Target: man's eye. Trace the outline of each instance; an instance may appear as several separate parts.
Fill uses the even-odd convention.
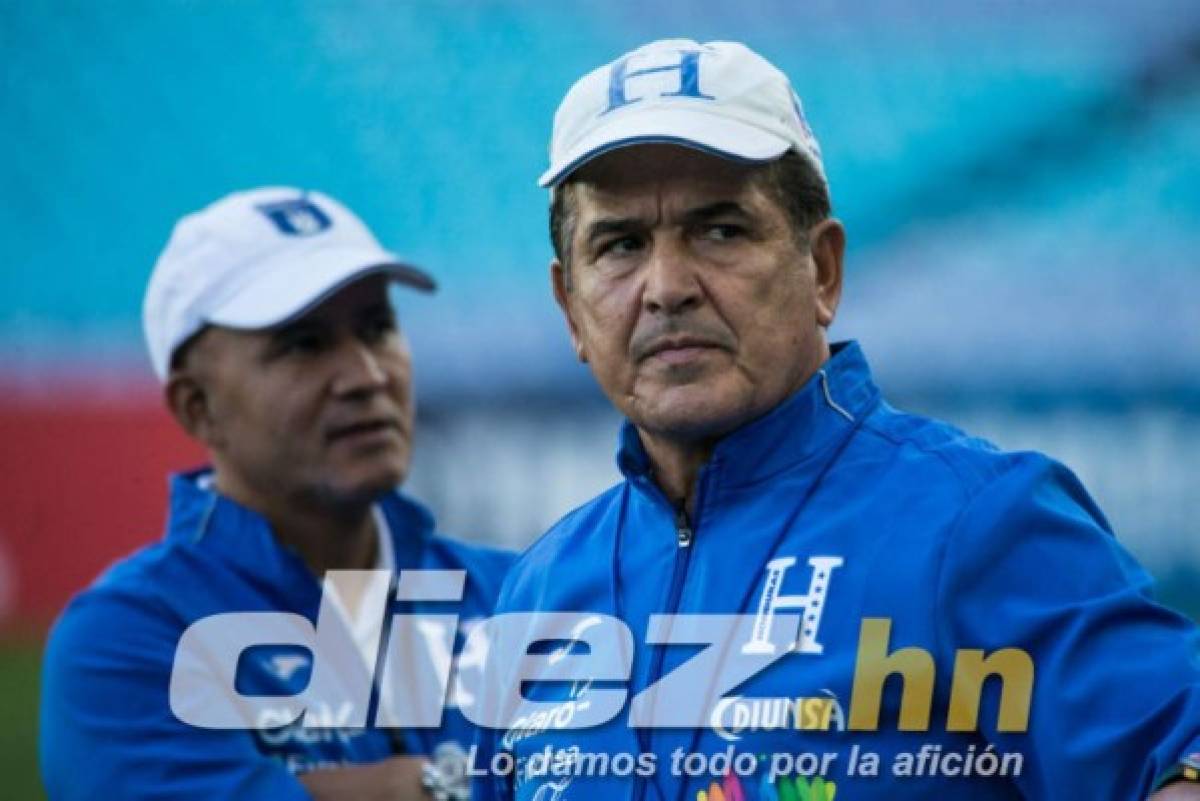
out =
[[[368,341],[379,341],[385,338],[397,329],[396,319],[390,315],[371,320],[366,326],[364,334]]]
[[[321,337],[315,334],[304,334],[286,338],[280,342],[278,350],[280,354],[295,354],[304,355],[318,353],[324,344]]]
[[[617,238],[604,242],[599,249],[599,255],[614,255],[619,256],[635,252],[641,249],[643,244],[640,238],[630,235]]]
[[[703,229],[702,233],[704,238],[709,240],[718,242],[729,241],[740,238],[745,234],[745,230],[740,226],[732,224],[710,224]]]

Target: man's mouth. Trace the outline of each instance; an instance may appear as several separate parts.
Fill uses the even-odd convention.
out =
[[[708,339],[686,336],[679,337],[667,337],[656,341],[646,348],[639,361],[643,361],[653,358],[657,358],[669,364],[678,364],[685,363],[712,351],[723,349],[721,345]]]
[[[327,430],[326,439],[331,442],[372,438],[386,435],[393,432],[399,434],[400,428],[396,421],[390,418],[372,418],[334,426]]]

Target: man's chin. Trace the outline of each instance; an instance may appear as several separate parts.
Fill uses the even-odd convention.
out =
[[[700,398],[689,402],[681,398],[670,402],[662,403],[632,419],[638,427],[657,436],[684,442],[696,442],[717,439],[741,425],[742,419],[736,410],[730,410]]]
[[[373,503],[402,484],[406,476],[406,469],[398,465],[382,465],[369,470],[346,471],[341,473],[333,480],[327,484],[327,495],[332,502],[339,506],[359,506]]]

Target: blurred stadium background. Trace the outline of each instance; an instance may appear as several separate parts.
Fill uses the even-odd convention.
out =
[[[617,421],[571,355],[546,283],[545,194],[536,187],[554,107],[575,76],[644,41],[665,36],[744,40],[789,72],[824,147],[836,208],[850,230],[849,285],[835,335],[861,339],[887,393],[904,408],[944,416],[1007,447],[1037,447],[1061,457],[1084,478],[1124,540],[1159,579],[1161,596],[1196,616],[1200,607],[1200,7],[1192,0],[786,2],[782,0],[546,3],[180,0],[0,0],[0,169],[0,632],[0,767],[8,798],[39,798],[34,751],[39,648],[45,628],[68,597],[116,556],[159,536],[168,471],[198,463],[201,453],[174,431],[160,405],[139,332],[143,284],[175,218],[235,188],[283,183],[324,189],[359,211],[385,243],[434,270],[444,289],[434,300],[401,298],[402,317],[416,353],[422,419],[411,490],[431,504],[449,533],[519,546],[616,476],[611,457]]]

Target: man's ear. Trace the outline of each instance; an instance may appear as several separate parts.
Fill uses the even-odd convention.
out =
[[[567,269],[557,258],[551,261],[550,270],[551,280],[554,297],[562,312],[567,324],[573,348],[580,362],[584,363],[588,361],[580,336],[577,324],[573,316],[570,305],[570,278],[567,274]]]
[[[164,390],[164,397],[168,410],[183,429],[192,437],[210,448],[214,448],[220,444],[219,428],[215,424],[208,395],[200,380],[186,369],[172,369],[168,377]]]
[[[827,328],[833,323],[842,293],[843,281],[843,265],[846,237],[843,226],[837,219],[829,218],[819,223],[811,229],[809,234],[810,248],[816,269],[815,280],[815,296],[817,321],[820,326]]]

